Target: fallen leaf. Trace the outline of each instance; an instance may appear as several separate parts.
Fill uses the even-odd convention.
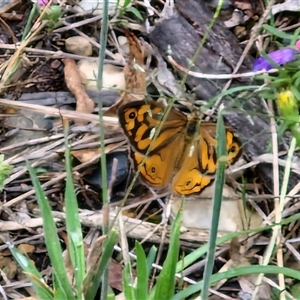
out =
[[[71,151],[71,155],[75,157],[82,163],[89,161],[94,157],[101,155],[99,154],[101,153],[99,148],[96,148],[92,149],[84,149]]]
[[[62,60],[65,65],[64,71],[65,81],[68,88],[75,97],[76,99],[76,111],[81,112],[88,113],[92,113],[94,109],[94,104],[93,100],[90,99],[86,92],[84,87],[81,82],[82,82],[82,80],[76,64],[74,60],[67,58]],[[76,124],[85,125],[89,122],[86,121],[78,119],[77,119],[75,121]]]
[[[18,266],[15,260],[14,260],[10,257],[6,257],[0,256],[0,268],[5,274],[7,278],[7,279],[11,280],[16,277],[15,276],[17,272],[18,268]]]
[[[124,104],[130,102],[139,100],[143,100],[146,94],[146,76],[144,68],[143,70],[144,60],[144,50],[136,36],[128,30],[123,30],[126,36],[128,41],[130,51],[127,59],[127,63],[123,70],[125,78],[125,90],[118,101],[106,111],[105,115],[115,115],[119,107]]]
[[[30,254],[34,252],[35,248],[33,245],[27,244],[20,244],[20,246],[19,244],[17,248],[21,253],[26,254]]]
[[[121,263],[119,263],[113,259],[111,259],[109,266],[108,282],[111,287],[118,290],[119,291],[123,291],[122,282],[122,275],[123,267]]]

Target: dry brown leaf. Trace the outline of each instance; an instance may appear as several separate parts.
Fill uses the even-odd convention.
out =
[[[136,36],[131,32],[126,30],[125,33],[129,44],[130,54],[129,52],[128,62],[124,69],[126,87],[126,91],[123,100],[123,104],[133,101],[140,100],[144,99],[146,92],[146,77],[144,69],[143,71],[144,57],[144,50]]]
[[[124,210],[122,211],[122,215],[123,215],[130,218],[136,218],[137,217],[137,213],[129,210]]]
[[[128,41],[130,51],[127,59],[127,63],[124,69],[125,83],[126,89],[121,96],[117,103],[112,106],[106,111],[105,115],[115,115],[119,107],[124,104],[130,102],[139,100],[143,100],[146,94],[146,76],[145,72],[143,68],[144,62],[144,50],[140,43],[138,39],[133,33],[128,30],[123,30],[126,36]]]
[[[94,109],[94,104],[93,100],[90,99],[86,92],[84,87],[81,82],[82,82],[82,80],[80,76],[80,73],[74,60],[67,58],[62,60],[65,66],[64,69],[65,82],[66,82],[68,88],[75,97],[77,102],[76,107],[76,112],[92,113]],[[75,121],[76,124],[85,125],[89,122],[86,121],[78,119],[77,119]]]
[[[230,244],[229,253],[232,263],[233,261],[233,266],[237,267],[246,266],[251,266],[250,259],[253,257],[248,255],[247,251],[245,246],[241,244],[237,238],[234,238]],[[246,293],[251,295],[255,287],[255,283],[257,279],[257,274],[253,275],[249,275],[239,276],[237,279],[240,285],[242,292]],[[270,287],[266,282],[262,282],[256,299],[271,299],[271,291]]]
[[[119,291],[123,291],[122,284],[122,274],[123,268],[122,264],[112,259],[111,260],[109,266],[109,275],[108,282],[111,287],[118,290]]]
[[[95,273],[99,264],[102,253],[102,248],[101,246],[106,239],[106,237],[107,236],[103,235],[99,237],[90,245],[86,245],[85,252],[86,250],[86,264],[87,272],[91,271]]]
[[[71,154],[75,157],[82,163],[83,163],[93,160],[91,159],[96,159],[96,157],[100,157],[101,153],[101,149],[99,148],[96,148],[92,149],[87,149],[77,150],[71,151]],[[122,142],[112,143],[105,146],[105,153],[107,154],[113,151],[113,150],[120,149],[120,147],[124,145],[124,144],[123,140]]]
[[[89,161],[93,158],[100,155],[101,152],[99,148],[95,148],[93,149],[84,149],[71,151],[71,155],[75,157],[82,163]]]
[[[6,257],[0,256],[0,268],[5,274],[7,278],[7,279],[11,280],[16,277],[15,276],[17,272],[18,268],[18,266],[15,260],[14,260],[10,257]]]
[[[33,245],[27,244],[20,244],[20,246],[19,244],[17,248],[21,253],[26,254],[28,254],[29,252],[29,254],[34,252],[35,248]]]

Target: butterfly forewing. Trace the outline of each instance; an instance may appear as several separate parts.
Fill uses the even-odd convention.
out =
[[[129,103],[121,107],[118,112],[121,125],[132,146],[134,147],[135,151],[145,154],[147,153],[151,155],[153,151],[160,149],[173,140],[177,134],[180,134],[185,127],[187,122],[186,116],[178,111],[172,110],[161,127],[160,125],[165,113],[165,107],[153,101],[146,102],[142,101],[134,101],[136,102]]]
[[[136,166],[139,170],[142,177],[146,183],[153,187],[162,188],[169,184],[174,172],[174,167],[177,163],[178,157],[182,152],[184,145],[184,140],[182,137],[183,131],[186,127],[187,119],[185,115],[180,112],[172,109],[162,125],[162,121],[165,115],[165,107],[153,101],[146,102],[142,101],[137,101],[124,105],[119,110],[119,115],[120,123],[133,148],[132,156]],[[176,151],[171,151],[168,149],[176,149]]]

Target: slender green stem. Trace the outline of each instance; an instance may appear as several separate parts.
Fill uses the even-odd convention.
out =
[[[108,206],[109,200],[107,187],[108,187],[107,179],[106,160],[105,148],[104,143],[105,137],[103,117],[103,106],[100,98],[98,102],[100,125],[100,130],[101,152],[101,164],[102,186],[102,198],[103,204],[104,214],[107,213]],[[103,0],[103,16],[101,29],[100,34],[100,41],[101,47],[99,53],[99,62],[97,83],[97,87],[99,91],[103,88],[103,68],[108,35],[108,0]],[[106,300],[108,293],[108,269],[106,266],[102,279],[102,283],[101,300]],[[104,221],[102,226],[103,234],[107,234],[109,230],[108,218],[104,218]],[[107,243],[104,243],[104,248]]]
[[[209,288],[210,286],[210,281],[213,270],[215,253],[219,222],[221,207],[223,196],[223,188],[225,181],[226,160],[222,159],[227,155],[226,147],[225,130],[223,119],[221,112],[219,112],[218,120],[217,125],[217,147],[218,167],[216,173],[216,178],[214,190],[213,201],[213,210],[211,224],[209,239],[208,248],[207,259],[204,271],[203,290],[201,294],[201,299],[204,300],[208,299]]]
[[[103,17],[101,30],[100,35],[100,39],[101,47],[99,53],[99,65],[98,70],[97,87],[100,92],[103,87],[103,68],[105,56],[105,52],[107,43],[108,27],[108,0],[105,0],[103,4]],[[103,107],[101,99],[99,99],[98,102],[99,111],[100,127],[101,154],[101,164],[102,186],[102,200],[104,206],[108,204],[108,196],[107,185],[108,187],[107,178],[106,161],[105,148],[104,144],[105,136],[103,118]],[[103,233],[106,234],[109,228],[105,226],[103,228]],[[106,223],[102,225],[107,225]]]
[[[33,6],[31,10],[30,14],[26,23],[26,24],[22,37],[21,41],[23,41],[26,37],[30,30],[33,23],[33,20],[38,10],[37,8],[37,4],[35,3],[33,3]]]

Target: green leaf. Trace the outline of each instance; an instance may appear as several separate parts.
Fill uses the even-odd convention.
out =
[[[259,96],[262,98],[266,99],[270,99],[275,100],[276,98],[276,93],[275,95],[274,91],[261,91],[260,93],[259,91]]]
[[[136,295],[136,299],[147,299],[148,295],[148,277],[149,271],[148,269],[146,256],[144,251],[141,245],[137,242],[135,244],[137,260],[137,276]]]
[[[54,273],[53,275],[54,292],[54,299],[56,300],[67,299],[67,297],[62,286],[61,287],[61,282],[58,280],[56,275]]]
[[[45,242],[51,262],[53,268],[61,287],[63,288],[68,300],[75,299],[74,296],[73,291],[68,279],[64,262],[62,255],[62,250],[58,236],[57,231],[54,220],[52,215],[50,206],[44,192],[38,179],[37,178],[33,168],[27,163],[27,166],[35,191],[37,197],[37,201],[41,212],[41,216],[43,220],[43,229],[45,238]]]
[[[132,277],[131,271],[131,267],[129,263],[127,263],[124,268],[122,278],[123,286],[123,290],[125,297],[125,299],[135,300],[139,300],[135,295],[134,281]]]
[[[4,182],[9,176],[13,168],[12,166],[6,163],[4,163],[4,156],[2,153],[0,156],[0,192],[4,187]]]
[[[219,222],[221,207],[223,196],[223,188],[225,181],[225,173],[227,160],[226,139],[226,134],[223,119],[221,112],[220,111],[218,115],[217,126],[217,145],[216,149],[218,161],[218,165],[216,173],[216,178],[214,190],[213,201],[213,211],[210,229],[208,252],[203,276],[204,280],[203,287],[203,291],[201,294],[201,299],[208,299],[211,275],[213,270],[215,253]]]
[[[180,244],[179,238],[182,218],[182,202],[181,207],[172,225],[171,238],[169,247],[166,259],[163,265],[162,270],[157,280],[157,283],[155,287],[151,292],[151,299],[170,299],[174,295],[175,285],[176,264],[178,259],[179,254]]]
[[[115,300],[115,294],[113,290],[109,285],[108,287],[108,291],[107,300]]]
[[[291,78],[287,77],[285,78],[279,77],[273,80],[273,85],[280,86],[284,86],[290,84],[291,80]]]
[[[124,0],[124,3],[122,8],[124,9],[128,8],[127,7],[131,2],[131,0]]]
[[[51,21],[53,22],[57,22],[58,20],[62,15],[62,11],[60,6],[58,5],[51,5],[47,10],[42,19]]]
[[[157,248],[153,245],[150,249],[148,254],[147,257],[147,266],[148,266],[147,268],[148,272],[147,277],[151,276],[150,275],[150,273],[152,269],[152,265],[155,261],[155,260],[157,253]]]
[[[295,78],[292,84],[292,86],[295,86],[297,90],[298,89],[300,88],[300,76],[296,78]],[[299,99],[296,97],[299,101],[300,99]]]
[[[242,276],[258,274],[262,273],[265,274],[273,274],[275,275],[282,274],[287,277],[297,279],[299,282],[300,278],[300,273],[298,270],[294,270],[289,268],[273,266],[251,265],[252,266],[240,267],[227,270],[229,271],[218,273],[212,275],[210,284],[214,284],[219,282],[223,280],[227,280],[231,278]],[[203,288],[203,280],[193,285],[190,285],[189,287],[173,296],[170,300],[180,300],[185,299],[189,297],[195,293],[201,291]]]
[[[292,93],[298,102],[299,100],[300,102],[300,93],[297,87],[293,86],[291,86],[290,89]]]
[[[256,80],[271,82],[273,82],[275,79],[275,77],[267,74],[259,74],[254,76]]]
[[[296,71],[292,76],[291,78],[292,80],[293,81],[299,78],[300,76],[300,71]]]
[[[29,16],[26,21],[26,25],[24,31],[23,29],[23,34],[21,40],[21,41],[25,40],[25,39],[30,31],[35,17],[36,17],[38,11],[38,7],[36,3],[33,3],[33,5],[30,12]]]
[[[94,299],[94,296],[95,297],[100,284],[101,278],[111,258],[111,256],[114,250],[114,247],[117,242],[118,238],[118,234],[113,230],[111,230],[108,235],[104,245],[103,253],[102,253],[99,264],[97,268],[93,277],[88,274],[85,279],[83,284],[84,286],[84,298],[87,299]],[[92,281],[89,280],[92,278]]]
[[[184,260],[180,260],[177,264],[176,271],[178,273],[192,264],[201,257],[205,255],[207,255],[206,254],[208,250],[208,244],[203,244],[205,245],[201,246],[189,254],[184,257]],[[235,238],[239,238],[239,237],[261,232],[266,230],[270,230],[277,224],[273,224],[271,225],[266,225],[268,226],[253,229],[230,233],[217,239],[216,245],[222,245],[222,244],[230,241]],[[282,225],[286,225],[299,220],[300,218],[300,213],[297,213],[288,218],[282,219],[281,224]]]
[[[29,259],[16,248],[15,247],[11,242],[7,241],[5,241],[9,249],[21,268],[24,272],[29,273],[36,277],[41,281],[43,281],[43,279],[41,275],[36,268]]]
[[[126,9],[129,13],[130,12],[133,13],[136,17],[142,21],[144,20],[142,15],[141,14],[135,7],[132,6]]]
[[[68,143],[68,125],[66,125],[64,130],[65,140],[65,158],[67,175],[66,184],[65,197],[66,219],[66,224],[68,235],[68,250],[70,255],[70,259],[73,267],[75,279],[75,284],[77,292],[77,297],[82,299],[83,287],[83,283],[85,276],[85,263],[84,244],[82,236],[82,230],[78,210],[78,204],[74,186],[73,182],[72,171],[72,166],[70,150]]]
[[[240,92],[239,93],[243,91],[258,90],[262,87],[258,85],[256,86],[244,86],[234,87],[229,89],[225,91],[220,93],[214,97],[209,100],[207,104],[202,108],[206,109],[212,107],[217,100],[217,99],[222,98],[229,95]]]
[[[300,297],[300,284],[298,283],[294,283],[291,288],[290,291],[291,295],[296,299],[299,299]]]
[[[9,249],[17,262],[24,272],[25,275],[29,278],[32,283],[32,286],[35,292],[39,297],[41,299],[54,299],[53,296],[53,292],[50,287],[46,285],[41,275],[36,268],[29,259],[16,248],[12,245],[10,241],[5,241]]]
[[[28,273],[24,272],[29,278],[32,283],[33,288],[41,300],[42,299],[55,299],[54,296],[53,292],[50,288],[50,287],[45,284],[45,282],[38,277],[33,275],[32,273]]]
[[[300,34],[300,28],[298,27],[293,33],[293,37],[290,44],[292,46],[294,46],[299,38]]]
[[[267,24],[263,24],[262,27],[264,29],[273,35],[283,39],[294,40],[295,38],[295,36],[287,33]]]

